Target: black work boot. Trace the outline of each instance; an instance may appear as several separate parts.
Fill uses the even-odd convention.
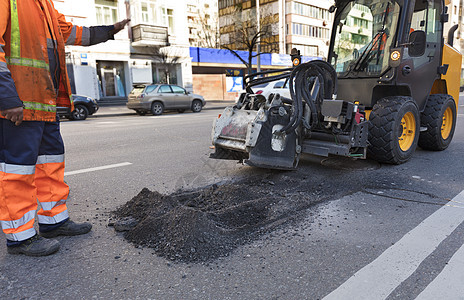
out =
[[[70,220],[68,220],[59,227],[53,230],[45,232],[39,232],[39,234],[43,237],[47,238],[51,238],[59,236],[72,236],[84,234],[89,233],[92,227],[93,226],[89,223],[76,223]]]
[[[18,246],[8,246],[6,251],[10,254],[23,254],[29,256],[46,256],[54,253],[58,251],[60,247],[60,243],[56,240],[46,239],[36,234],[36,235],[24,241]]]

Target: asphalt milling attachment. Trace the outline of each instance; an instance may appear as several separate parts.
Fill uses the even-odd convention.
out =
[[[377,177],[374,181],[378,182],[380,165],[374,162],[361,162],[361,167],[349,159],[336,162],[336,167],[323,166],[329,162],[309,166],[312,174],[307,174],[308,167],[288,172],[266,170],[265,175],[251,177],[237,182],[212,185],[188,191],[182,190],[166,195],[145,188],[137,195],[113,212],[109,223],[116,231],[121,232],[126,240],[138,247],[148,247],[154,249],[156,254],[169,260],[179,262],[209,262],[229,254],[238,247],[253,241],[281,226],[291,224],[291,222],[305,219],[308,215],[307,209],[320,202],[338,198],[347,194],[356,192],[351,184],[343,185],[344,176],[331,176],[330,172],[345,164],[344,171],[351,166],[353,174],[357,174],[367,180]],[[371,176],[374,171],[377,176]]]

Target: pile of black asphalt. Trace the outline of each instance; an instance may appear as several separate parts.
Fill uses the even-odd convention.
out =
[[[192,190],[182,190],[169,194],[164,194],[144,188],[140,193],[112,213],[110,224],[118,231],[122,232],[124,238],[138,247],[150,247],[160,256],[172,261],[183,262],[208,262],[227,255],[240,246],[255,240],[275,229],[307,216],[307,209],[327,199],[334,199],[357,191],[352,184],[344,182],[346,176],[328,177],[327,168],[319,164],[313,175],[307,174],[308,170],[303,169],[289,172],[270,171],[263,176],[256,176],[236,182],[215,184]],[[350,171],[357,174],[358,180],[368,180],[373,177],[368,173],[376,172],[374,168],[362,172]]]

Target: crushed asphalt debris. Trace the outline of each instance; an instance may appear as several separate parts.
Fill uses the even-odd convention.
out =
[[[231,183],[216,184],[188,191],[182,190],[166,195],[145,188],[125,204],[112,213],[109,225],[122,232],[124,238],[138,247],[150,247],[160,256],[176,262],[208,262],[227,255],[240,246],[251,242],[285,224],[303,219],[307,214],[307,209],[322,201],[333,199],[358,191],[359,187],[354,182],[380,181],[369,172],[375,172],[375,167],[367,172],[354,172],[353,182],[346,182],[343,176],[330,176],[326,166],[314,166],[312,172],[308,174],[308,170],[300,170],[289,172],[273,172]]]
[[[309,193],[276,187],[272,181],[266,180],[259,180],[255,182],[247,182],[219,185],[214,185],[191,191],[184,191],[166,195],[145,188],[131,200],[113,212],[112,220],[109,225],[114,226],[116,231],[122,231],[125,238],[135,245],[154,249],[157,254],[170,260],[182,262],[207,262],[226,255],[239,246],[254,240],[266,232],[293,217],[295,213],[304,209],[315,203],[318,198],[317,193]]]

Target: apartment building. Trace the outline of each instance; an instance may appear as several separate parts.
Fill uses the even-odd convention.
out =
[[[330,0],[259,0],[260,11],[260,18],[259,22],[260,28],[267,31],[262,48],[262,52],[268,52],[285,54],[289,54],[292,48],[297,48],[302,55],[326,58],[328,53],[328,48],[333,17],[328,10],[334,2]],[[256,9],[257,0],[219,0],[219,19],[221,39],[221,44],[233,48],[240,50],[244,50],[244,46],[237,42],[238,27],[245,23],[245,26],[256,26],[258,23]]]
[[[328,10],[334,2],[327,0],[300,0],[298,1],[287,1],[285,7],[285,11],[281,14],[285,15],[285,26],[286,30],[285,47],[286,53],[289,54],[292,48],[296,48],[300,51],[302,55],[309,56],[316,56],[326,59],[328,55],[328,50],[333,19],[333,15]]]
[[[127,17],[131,18],[131,23],[123,30],[116,35],[114,40],[101,44],[88,47],[74,46],[67,46],[66,51],[67,64],[72,87],[74,93],[85,95],[104,101],[125,101],[134,84],[160,82],[176,83],[190,90],[192,86],[191,60],[189,54],[187,15],[184,0],[180,6],[178,1],[156,0],[83,0],[79,1],[65,0],[54,0],[55,8],[65,15],[67,20],[81,26],[110,25]]]
[[[191,47],[218,48],[219,46],[219,34],[218,11],[218,0],[187,0],[187,21],[189,33],[189,43]]]

